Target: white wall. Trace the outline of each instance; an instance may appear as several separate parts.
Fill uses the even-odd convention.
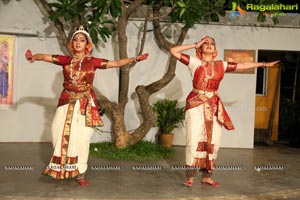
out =
[[[48,38],[17,36],[17,71],[16,94],[17,104],[15,109],[0,110],[0,142],[38,142],[51,141],[50,126],[60,92],[62,88],[62,75],[58,66],[41,62],[30,64],[24,58],[25,51],[29,48],[34,52],[61,54],[57,39],[53,31],[53,27],[46,21],[33,1],[11,1],[6,6],[0,0],[0,32],[27,33],[33,34],[46,31]],[[192,43],[207,35],[213,36],[216,40],[219,51],[218,59],[223,59],[223,49],[247,49],[256,50],[260,49],[289,50],[299,50],[300,44],[300,30],[288,28],[264,28],[235,26],[197,25],[195,29],[191,29],[185,43]],[[222,141],[222,147],[247,148],[253,148],[255,93],[255,74],[226,74],[220,88],[220,94],[237,129],[230,132],[224,131]],[[159,50],[154,41],[151,31],[146,38],[145,52],[149,52],[150,56],[148,60],[137,64],[131,71],[129,98],[125,116],[128,131],[134,129],[139,125],[140,118],[137,113],[139,108],[134,90],[137,85],[148,84],[158,79],[164,74],[169,55]],[[187,95],[191,89],[191,78],[188,71],[184,65],[177,63],[176,76],[168,86],[151,96],[151,102],[165,97],[177,99],[183,106]],[[116,101],[118,88],[118,69],[98,70],[94,86],[111,100]],[[138,41],[137,28],[141,22],[130,22],[128,30],[128,48],[129,56],[135,55],[136,49],[135,45]],[[93,55],[111,60],[115,59],[116,49],[110,42],[101,46],[99,51],[94,50]],[[110,123],[104,115],[105,126],[101,128],[104,132],[96,132],[93,137],[92,142],[96,142],[110,139]],[[176,130],[174,145],[185,145],[185,131],[183,127]],[[154,140],[157,129],[153,128],[146,137],[147,140]],[[186,51],[191,55],[194,51]],[[111,42],[116,42],[113,37]]]

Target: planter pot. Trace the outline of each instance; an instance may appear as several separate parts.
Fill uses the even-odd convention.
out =
[[[160,138],[160,142],[163,146],[167,147],[171,147],[173,143],[174,134],[161,134],[159,140]]]

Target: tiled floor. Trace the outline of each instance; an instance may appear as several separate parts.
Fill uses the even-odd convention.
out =
[[[175,156],[164,160],[142,162],[134,161],[114,161],[96,158],[89,158],[88,178],[91,184],[86,187],[81,187],[73,180],[56,181],[40,175],[41,172],[48,162],[52,152],[52,146],[48,143],[0,143],[0,199],[18,200],[31,199],[29,200],[61,199],[65,200],[76,199],[159,199],[192,200],[223,200],[227,199],[246,200],[261,200],[265,199],[280,200],[284,199],[291,200],[300,199],[300,150],[286,146],[257,146],[253,149],[220,149],[214,177],[221,185],[218,189],[200,183],[200,174],[199,173],[192,188],[183,187],[185,172],[174,167],[184,165],[184,147],[175,146]],[[113,167],[109,171],[107,167]]]

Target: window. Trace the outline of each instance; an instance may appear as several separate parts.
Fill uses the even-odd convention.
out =
[[[266,95],[266,86],[267,74],[267,70],[268,69],[259,67],[258,69],[257,67],[256,82],[256,94],[259,95]]]
[[[267,94],[267,68],[258,67],[256,73],[256,95],[266,96],[265,95]],[[268,59],[268,55],[262,50],[258,50],[258,62],[261,62],[266,61],[266,63]]]

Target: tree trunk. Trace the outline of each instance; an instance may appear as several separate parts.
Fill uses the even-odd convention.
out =
[[[127,146],[130,144],[134,144],[141,140],[147,133],[152,126],[153,122],[148,122],[146,126],[144,122],[132,133],[127,132],[125,127],[124,114],[125,107],[128,101],[128,95],[129,85],[130,75],[129,77],[130,69],[130,65],[126,65],[120,69],[119,92],[119,98],[118,106],[113,109],[112,121],[113,123],[113,131],[115,138],[115,143],[116,147],[122,148]],[[133,2],[130,6],[126,7],[123,3],[122,10],[122,16],[119,17],[118,24],[119,53],[120,60],[128,57],[127,52],[127,41],[126,30],[127,25],[128,21],[128,18],[132,12],[144,2],[143,0],[138,0]],[[151,110],[150,105],[147,111]],[[151,120],[154,117],[150,117]]]
[[[158,91],[167,85],[175,76],[176,64],[177,60],[173,57],[170,57],[167,71],[165,75],[160,79],[146,86],[141,85],[136,87],[136,91],[141,109],[142,113],[143,121],[137,129],[131,134],[126,132],[124,124],[124,115],[118,114],[113,121],[114,131],[116,138],[116,147],[125,147],[130,144],[134,144],[143,139],[148,132],[153,126],[154,122],[156,121],[156,117],[149,103],[149,99],[152,94]],[[169,48],[174,45],[170,43],[163,37],[160,26],[159,14],[160,6],[156,6],[153,10],[153,14],[154,20],[153,19],[154,32],[158,45],[162,49],[169,52]],[[128,87],[129,79],[129,68],[126,66],[121,69],[120,84],[121,85],[119,99],[119,104],[123,106],[118,111],[123,114],[125,106],[127,102]],[[126,33],[127,16],[123,14],[124,18],[120,19],[118,25],[119,31],[120,57],[124,56],[127,57],[127,54],[125,54],[127,45],[127,39],[124,33]],[[182,44],[182,43],[188,31],[188,27],[186,26],[182,28],[182,31],[178,41],[175,45]]]

